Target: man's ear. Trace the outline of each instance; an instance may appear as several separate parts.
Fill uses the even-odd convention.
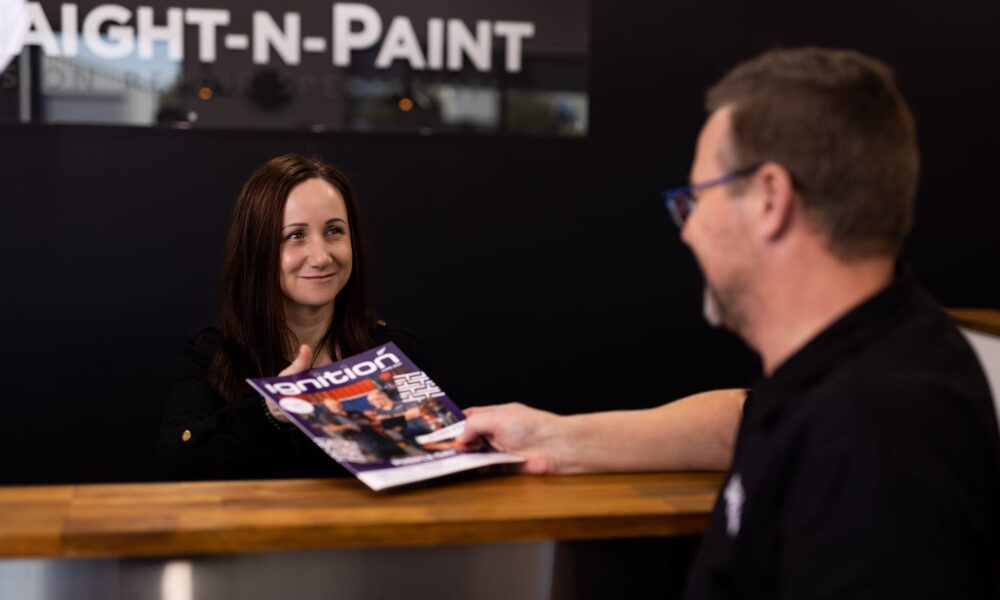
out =
[[[757,170],[752,185],[757,193],[757,200],[754,208],[758,232],[762,238],[768,241],[774,241],[780,238],[788,231],[801,208],[797,200],[797,195],[791,175],[786,168],[776,162],[766,162]]]

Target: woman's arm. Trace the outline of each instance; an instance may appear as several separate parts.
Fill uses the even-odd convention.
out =
[[[169,477],[177,479],[227,478],[251,476],[261,469],[260,458],[263,449],[286,439],[287,426],[278,424],[269,416],[260,396],[252,393],[226,402],[208,383],[208,373],[213,353],[222,335],[216,330],[205,330],[193,337],[179,355],[170,380],[161,429],[155,449],[161,466]]]

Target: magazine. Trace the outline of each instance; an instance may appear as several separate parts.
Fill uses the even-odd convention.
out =
[[[273,403],[317,445],[375,491],[489,465],[524,461],[519,456],[496,451],[487,445],[474,450],[458,448],[454,438],[464,429],[465,416],[445,393],[392,342],[345,359],[295,375],[249,379],[248,383]]]

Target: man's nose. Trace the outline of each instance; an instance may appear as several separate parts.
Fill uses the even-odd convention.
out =
[[[689,237],[690,233],[690,220],[693,215],[689,215],[685,222],[681,225],[679,234],[681,239],[684,244],[690,246],[690,242]]]

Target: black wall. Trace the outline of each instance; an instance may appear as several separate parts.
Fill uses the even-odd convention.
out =
[[[592,0],[591,134],[583,140],[282,133],[21,125],[0,125],[0,220],[4,285],[0,298],[4,404],[0,445],[0,483],[157,479],[151,452],[171,358],[191,332],[212,320],[221,249],[229,211],[242,182],[257,164],[288,151],[318,153],[348,170],[359,182],[370,245],[372,302],[384,318],[417,332],[431,351],[431,371],[460,405],[520,401],[562,412],[649,406],[702,388],[750,383],[755,361],[736,339],[708,328],[700,321],[700,274],[658,199],[660,189],[685,182],[695,137],[703,118],[702,91],[737,61],[771,47],[810,44],[854,47],[892,63],[918,120],[924,163],[916,226],[905,256],[918,278],[947,306],[1000,306],[1000,282],[993,271],[1000,245],[994,233],[1000,220],[995,142],[1000,117],[992,105],[998,96],[1000,3],[990,2],[927,3],[676,2]]]

